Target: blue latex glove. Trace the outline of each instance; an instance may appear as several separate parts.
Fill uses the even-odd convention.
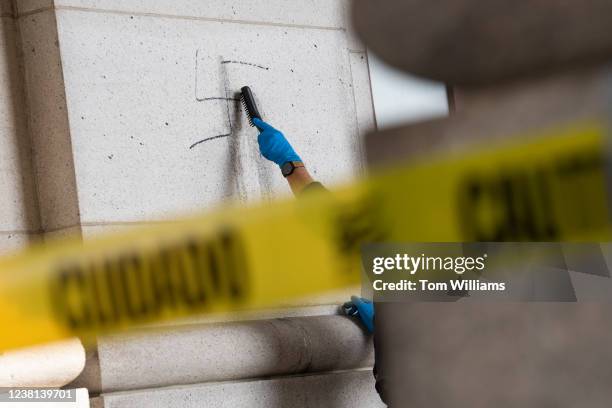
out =
[[[343,308],[344,312],[349,316],[354,316],[359,317],[361,321],[368,331],[368,332],[373,333],[374,329],[374,310],[373,303],[369,300],[356,296],[352,296],[350,302],[344,303]]]
[[[258,142],[261,154],[267,159],[275,163],[280,166],[287,162],[294,161],[301,161],[301,159],[295,152],[290,144],[281,132],[260,119],[254,118],[253,122],[260,131],[258,138]]]

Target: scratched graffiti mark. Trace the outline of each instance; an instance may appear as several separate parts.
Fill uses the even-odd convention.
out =
[[[211,137],[206,138],[199,141],[193,144],[188,148],[191,149],[192,149],[198,145],[205,142],[212,140],[221,138],[228,137],[232,135],[232,133],[226,133],[228,134],[223,134]]]
[[[240,100],[236,98],[230,98],[218,96],[210,97],[202,97],[198,95],[199,83],[199,54],[200,50],[197,48],[195,56],[195,85],[194,89],[195,93],[195,98],[197,102],[201,102],[213,100],[238,101]],[[268,70],[271,68],[261,65],[244,61],[232,60],[223,60],[219,63],[222,65],[229,64],[236,64],[249,66],[264,70]]]
[[[199,49],[196,50],[195,59],[195,76],[194,74],[195,79],[194,94],[196,101],[200,102],[204,100],[204,99],[198,97],[198,91],[199,87],[198,87],[199,67]]]
[[[216,97],[208,97],[198,100],[201,101],[216,100],[235,101],[240,101],[240,99],[238,98],[217,97]]]
[[[205,142],[218,139],[232,136],[234,131],[230,111],[230,102],[239,102],[242,100],[235,95],[230,97],[228,79],[225,73],[224,78],[224,86],[225,96],[213,96],[207,97],[198,95],[199,85],[198,79],[199,77],[199,54],[200,50],[196,48],[195,59],[195,100],[198,102],[215,101],[213,100],[225,101],[227,116],[227,120],[229,124],[229,133],[208,137],[200,140],[192,144],[189,148],[190,150],[199,145]],[[220,65],[233,64],[238,64],[265,70],[270,70],[270,68],[265,66],[244,61],[232,60],[222,60],[221,57]]]
[[[220,63],[222,64],[237,64],[250,66],[255,67],[261,69],[268,70],[271,68],[256,64],[243,61],[229,60],[225,60]]]

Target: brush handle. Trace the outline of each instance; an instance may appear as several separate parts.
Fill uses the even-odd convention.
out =
[[[251,90],[248,86],[241,87],[241,98],[250,124],[254,127],[253,120],[256,118],[262,120],[261,114],[260,114],[255,101],[254,96]]]

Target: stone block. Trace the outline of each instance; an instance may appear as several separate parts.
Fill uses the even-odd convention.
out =
[[[30,242],[32,238],[31,234],[26,233],[6,232],[0,232],[0,256],[7,254],[12,253],[26,247]]]
[[[96,402],[100,407],[111,408],[125,408],[129,407],[160,408],[180,407],[185,408],[207,406],[235,408],[241,407],[256,408],[282,408],[286,407],[305,408],[324,407],[343,408],[362,407],[367,408],[384,407],[374,388],[373,376],[371,370],[361,370],[308,376],[300,376],[253,381],[194,385],[174,388],[145,390],[133,392],[102,395]]]
[[[40,13],[19,17],[24,64],[27,100],[29,112],[29,125],[37,186],[42,228],[47,231],[76,226],[79,221],[78,205],[70,131],[67,112],[62,66],[59,50],[56,19],[53,11],[49,10]]]
[[[97,354],[88,362],[88,366],[100,366],[100,383],[85,384],[90,389],[106,392],[215,381],[227,381],[311,372],[319,372],[367,367],[373,365],[373,351],[370,339],[356,321],[343,316],[313,316],[199,325],[187,325],[152,328],[132,333],[103,337],[98,340]]]
[[[83,347],[77,338],[64,341],[10,351],[0,354],[0,387],[62,387],[72,381],[78,376],[85,365],[85,353]]]
[[[29,14],[46,9],[53,7],[55,1],[51,0],[15,0],[14,3],[16,4],[17,10],[18,15]]]
[[[82,226],[119,225],[165,219],[214,206],[228,199],[253,201],[291,193],[277,168],[259,156],[256,130],[247,126],[235,95],[242,85],[252,86],[267,120],[285,132],[309,166],[313,175],[329,186],[353,179],[363,162],[358,136],[358,120],[368,124],[372,113],[363,97],[356,114],[354,92],[368,97],[367,62],[349,56],[347,40],[347,0],[328,1],[306,7],[300,3],[206,3],[190,1],[172,2],[52,0],[26,0],[18,2],[33,149],[43,230],[54,232]]]
[[[222,0],[215,0],[204,2],[196,0],[157,0],[153,2],[145,0],[19,0],[19,13],[30,13],[42,8],[53,7],[57,9],[75,9],[126,14],[143,14],[174,17],[186,17],[190,19],[200,19],[230,21],[235,21],[248,24],[252,23],[288,26],[297,26],[318,27],[330,29],[340,29],[346,26],[346,14],[344,4],[345,0],[316,0],[309,2],[307,6],[298,1],[270,0],[241,0],[229,2]]]
[[[0,207],[0,231],[11,232],[33,232],[39,230],[39,221],[35,187],[31,163],[32,158],[30,153],[29,138],[27,132],[21,72],[18,59],[17,34],[14,19],[9,17],[0,17],[0,24],[0,193],[2,200]]]
[[[151,221],[213,206],[226,199],[256,200],[289,193],[286,183],[275,166],[261,158],[257,150],[255,129],[248,126],[237,102],[233,100],[242,85],[251,85],[260,103],[265,119],[285,132],[316,177],[328,185],[352,179],[359,166],[359,153],[355,139],[357,134],[348,51],[344,31],[217,22],[110,13],[95,13],[59,8],[57,19],[81,218],[82,223]]]
[[[293,306],[286,306],[282,308],[247,311],[201,316],[194,315],[186,318],[173,320],[160,323],[152,324],[141,327],[143,329],[155,329],[170,333],[174,330],[181,330],[181,326],[200,326],[204,324],[227,322],[250,322],[258,320],[267,320],[283,318],[332,316],[336,316],[342,314],[339,304],[328,304],[326,305],[304,306],[297,307]],[[76,388],[87,387],[91,392],[98,393],[102,390],[102,381],[97,343],[89,346],[86,350],[86,364],[84,369],[76,380],[68,385],[72,388]]]

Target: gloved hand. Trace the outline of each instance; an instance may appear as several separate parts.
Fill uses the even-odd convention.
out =
[[[254,118],[253,122],[260,131],[258,138],[258,142],[261,154],[267,159],[281,166],[285,163],[291,161],[301,161],[301,158],[297,154],[281,132],[260,119]]]
[[[369,300],[359,297],[355,296],[351,296],[351,301],[343,304],[343,309],[345,313],[349,316],[355,316],[359,317],[361,321],[369,332],[373,334],[374,328],[374,310],[373,303]]]

